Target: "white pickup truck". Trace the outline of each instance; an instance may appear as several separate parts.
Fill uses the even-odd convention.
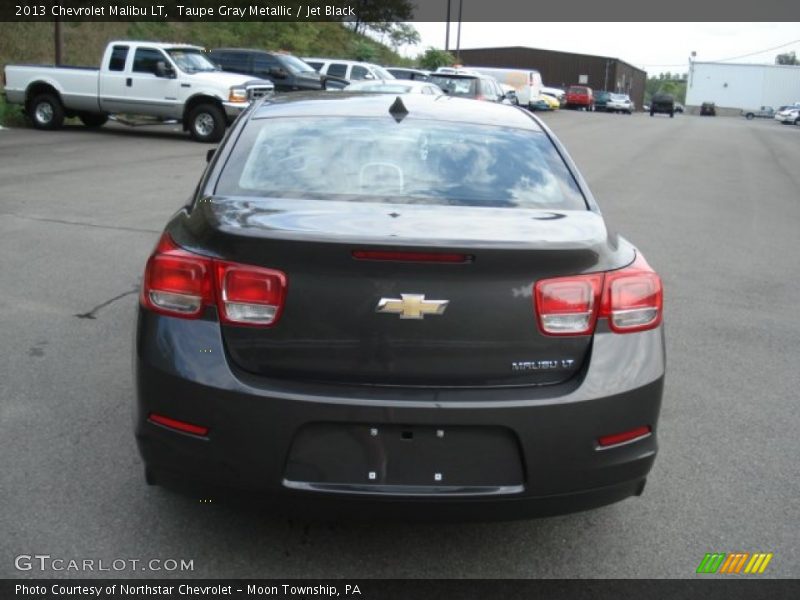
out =
[[[200,47],[188,45],[125,41],[117,41],[108,44],[100,68],[9,65],[5,67],[5,93],[8,103],[22,104],[34,127],[41,129],[59,129],[66,117],[77,117],[88,127],[100,127],[113,115],[130,115],[163,121],[180,120],[196,141],[217,143],[223,136],[227,125],[252,101],[275,92],[271,81],[255,80],[249,76],[220,71],[206,56]]]

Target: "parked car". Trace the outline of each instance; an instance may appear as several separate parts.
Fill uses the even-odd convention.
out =
[[[775,109],[770,106],[762,106],[758,109],[752,109],[742,110],[741,113],[747,120],[751,120],[755,118],[774,118],[776,113]]]
[[[526,69],[518,69],[475,67],[466,66],[465,68],[473,70],[479,73],[493,78],[502,85],[507,85],[515,90],[518,101],[520,105],[529,107],[534,102],[539,102],[543,85],[541,75],[538,70]]]
[[[21,104],[34,127],[40,129],[60,129],[66,117],[78,117],[88,127],[101,127],[110,116],[122,114],[158,121],[180,120],[196,141],[217,142],[223,137],[226,127],[253,100],[272,94],[275,88],[272,82],[238,74],[221,72],[197,46],[145,42],[120,41],[108,43],[99,68],[6,65],[5,70],[5,93],[9,103]]]
[[[539,97],[539,100],[545,102],[548,106],[550,110],[556,110],[560,109],[561,105],[558,99],[550,95],[542,93]]]
[[[369,80],[387,80],[396,78],[389,71],[378,65],[370,63],[350,60],[317,58],[304,58],[303,60],[320,73],[328,76],[332,76],[350,81]]]
[[[606,104],[606,111],[610,112],[632,114],[635,108],[629,96],[625,94],[609,94]]]
[[[282,92],[306,90],[318,90],[325,89],[325,77],[316,71],[311,66],[291,54],[250,49],[228,48],[220,48],[209,51],[207,56],[224,71],[253,75],[262,79],[273,81],[276,91]]]
[[[701,104],[700,115],[703,116],[716,116],[716,110],[715,103],[711,102],[705,102]]]
[[[410,80],[402,80],[394,79],[392,80],[366,80],[353,82],[345,88],[345,91],[354,92],[386,93],[393,94],[417,94],[440,95],[444,92],[436,85],[430,82]]]
[[[677,102],[675,102],[674,108],[674,112],[683,114],[685,111],[685,107],[681,104]]]
[[[595,91],[593,95],[594,95],[594,111],[606,111],[606,105],[612,93],[608,91]]]
[[[516,89],[510,85],[499,83],[501,91],[510,104],[512,104],[519,107],[520,103]]]
[[[674,118],[675,108],[675,101],[673,95],[665,93],[655,93],[651,99],[649,107],[649,112],[651,117],[658,113],[659,114],[669,114],[670,118]]]
[[[550,104],[540,96],[539,98],[532,102],[528,104],[528,109],[532,111],[548,111],[552,110]]]
[[[559,88],[552,87],[546,86],[542,86],[541,93],[557,98],[563,106],[565,100],[566,92]]]
[[[188,485],[191,493],[221,498],[230,487],[317,516],[327,511],[386,517],[403,514],[448,517],[510,518],[584,510],[641,494],[655,458],[665,367],[661,281],[638,249],[610,229],[566,149],[540,120],[525,110],[450,96],[323,95],[298,93],[254,105],[215,152],[189,204],[171,217],[144,269],[134,340],[135,432],[148,484]]]
[[[783,124],[800,124],[800,108],[789,108],[779,112],[775,115],[774,119]]]
[[[400,79],[424,81],[428,81],[430,73],[431,72],[417,69],[397,67],[386,67],[386,70],[392,74],[395,78]]]
[[[504,92],[498,83],[494,78],[473,72],[463,70],[457,73],[436,72],[431,74],[429,81],[443,90],[445,94],[462,97],[493,102],[513,103],[514,98]]]
[[[594,110],[594,101],[593,92],[591,88],[587,86],[577,85],[573,85],[568,88],[566,95],[566,108],[585,110],[591,111]]]

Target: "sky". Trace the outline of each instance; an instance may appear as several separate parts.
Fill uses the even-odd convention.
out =
[[[472,48],[502,46],[528,46],[538,48],[615,57],[645,69],[650,75],[668,71],[686,72],[690,53],[696,51],[696,61],[715,61],[768,50],[759,54],[728,62],[774,63],[776,54],[794,50],[800,58],[800,22],[766,23],[586,23],[575,22],[561,23],[488,23],[464,22],[461,31],[461,48]],[[415,56],[429,46],[444,48],[446,27],[443,23],[413,22],[421,37],[421,44],[402,49],[405,56]],[[451,26],[450,43],[451,51],[455,50],[457,28],[454,22]],[[779,49],[767,50],[790,42],[794,42]]]

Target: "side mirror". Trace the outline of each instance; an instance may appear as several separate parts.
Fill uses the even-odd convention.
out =
[[[287,75],[286,71],[280,67],[271,67],[269,70],[269,75],[276,78],[281,79],[286,79]]]
[[[174,71],[171,66],[168,66],[166,62],[162,60],[158,60],[156,64],[156,76],[163,78],[172,78],[175,76]]]
[[[216,148],[212,148],[208,150],[207,149],[206,158],[207,162],[210,162],[215,154]]]

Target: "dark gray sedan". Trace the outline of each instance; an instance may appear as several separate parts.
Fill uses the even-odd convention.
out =
[[[246,111],[215,153],[190,203],[171,219],[146,265],[141,293],[134,359],[137,393],[136,434],[148,481],[215,497],[231,490],[298,510],[381,516],[512,518],[582,510],[641,494],[656,454],[656,436],[665,368],[661,281],[636,248],[608,228],[583,178],[559,141],[533,114],[515,107],[444,96],[339,94],[310,96],[300,94],[266,101]]]

